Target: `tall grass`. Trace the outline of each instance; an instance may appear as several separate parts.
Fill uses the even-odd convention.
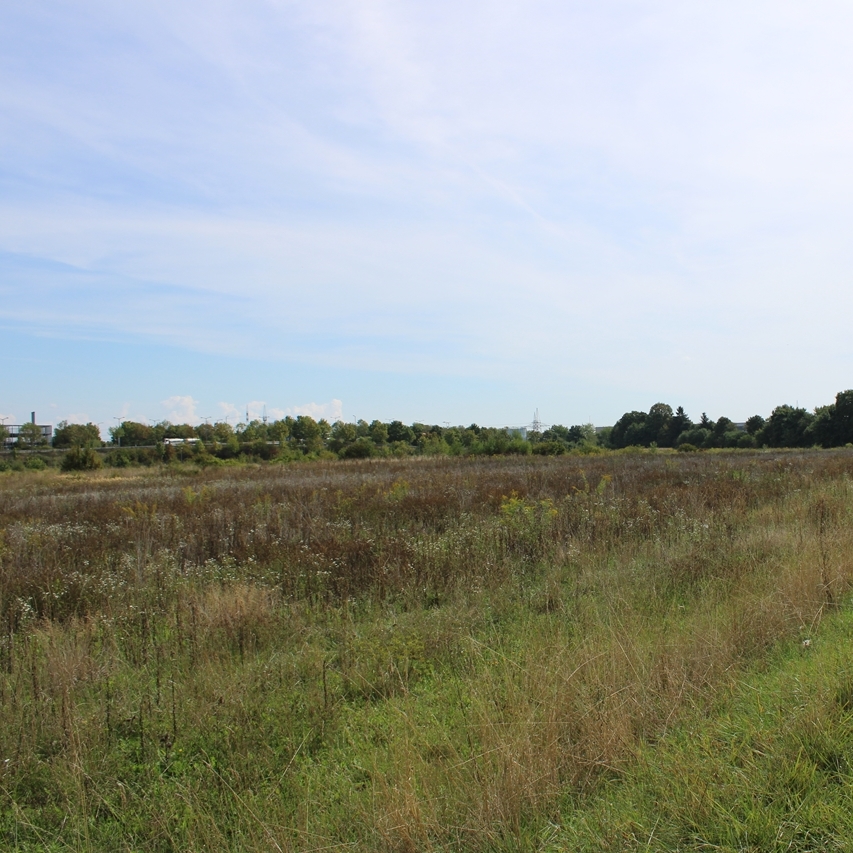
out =
[[[580,457],[452,460],[444,458],[215,469],[168,468],[120,474],[5,473],[0,481],[0,832],[10,850],[495,850],[546,849],[589,806],[609,786],[630,776],[647,750],[673,736],[687,720],[714,715],[745,677],[786,642],[810,639],[823,618],[844,604],[852,575],[850,452],[710,454],[635,453]]]

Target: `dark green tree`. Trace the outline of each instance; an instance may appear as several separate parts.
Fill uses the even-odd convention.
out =
[[[646,412],[632,411],[624,414],[614,425],[609,438],[611,447],[619,449],[634,444],[640,445],[647,443],[646,426]]]
[[[685,431],[693,426],[692,422],[686,413],[683,407],[679,405],[670,420],[665,441],[659,442],[661,446],[674,447],[678,441],[680,435]]]
[[[673,410],[668,404],[656,403],[650,409],[645,425],[646,437],[644,444],[655,443],[659,446],[671,447],[670,435],[673,416]]]
[[[749,435],[754,436],[764,428],[766,421],[761,415],[754,415],[747,419],[745,425],[746,431]]]
[[[812,431],[815,441],[825,447],[842,446],[848,443],[853,443],[853,391],[849,390],[837,393],[835,403],[816,410]]]
[[[388,441],[393,442],[403,442],[407,444],[412,444],[415,439],[415,434],[411,427],[404,425],[399,419],[388,423]]]
[[[775,408],[763,428],[756,437],[758,441],[772,447],[802,447],[809,446],[812,442],[812,438],[809,428],[816,417],[805,409],[788,405],[783,405]]]

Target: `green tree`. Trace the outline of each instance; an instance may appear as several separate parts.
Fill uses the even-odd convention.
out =
[[[99,427],[91,422],[84,424],[77,424],[60,421],[54,433],[53,440],[54,447],[59,448],[82,447],[96,447],[102,445]]]
[[[317,422],[311,416],[299,415],[290,428],[290,434],[295,441],[299,449],[304,453],[310,453],[317,452],[323,448],[324,437],[322,424],[326,421]],[[330,431],[331,427],[326,424]]]
[[[338,420],[332,427],[329,442],[329,449],[336,453],[340,453],[359,438],[356,425]]]
[[[853,389],[837,393],[834,406],[835,410],[833,419],[834,423],[834,440],[837,445],[843,445],[849,443],[853,443]]]
[[[680,447],[685,444],[691,445],[696,448],[708,447],[712,446],[713,440],[713,434],[711,430],[698,425],[689,428],[681,432],[676,442],[676,447]]]
[[[290,427],[287,421],[283,420],[277,420],[270,424],[268,428],[268,440],[275,441],[284,446],[287,442],[290,435]]]
[[[754,436],[764,428],[766,421],[761,415],[753,415],[746,420],[745,425],[746,431],[749,435]]]
[[[673,417],[673,409],[666,403],[656,403],[651,407],[645,424],[646,440],[643,444],[655,443],[659,446],[671,446],[670,437],[671,424]]]
[[[775,408],[764,427],[757,436],[757,440],[772,447],[803,447],[812,444],[812,436],[809,429],[816,418],[805,409],[788,405],[783,405]]]
[[[165,421],[155,427],[153,431],[159,442],[164,438],[194,438],[198,437],[195,427],[189,424],[173,424]],[[163,430],[163,434],[157,437],[158,427]]]
[[[157,431],[149,425],[132,421],[122,421],[118,426],[110,428],[111,442],[116,445],[129,446],[152,446],[158,443]],[[162,430],[165,425],[161,424],[157,426]]]
[[[815,441],[825,447],[842,446],[853,441],[853,389],[837,393],[835,403],[816,409],[812,430]]]
[[[388,424],[388,441],[393,442],[403,442],[407,444],[412,444],[415,440],[415,434],[411,427],[404,425],[400,420],[395,420]]]
[[[389,433],[388,426],[384,423],[378,420],[375,420],[371,422],[369,429],[369,437],[375,444],[381,446],[387,444],[389,437]]]
[[[24,424],[19,428],[17,442],[20,447],[24,449],[32,449],[46,445],[47,441],[38,425],[29,422]]]
[[[692,422],[686,413],[683,407],[679,406],[670,420],[665,443],[660,443],[664,446],[674,447],[677,443],[680,435],[693,426]]]
[[[641,445],[647,443],[646,428],[647,413],[635,410],[624,414],[613,426],[609,438],[611,446],[615,448],[622,448],[634,444]]]

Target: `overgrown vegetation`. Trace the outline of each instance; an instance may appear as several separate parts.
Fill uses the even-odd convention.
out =
[[[1,431],[0,442],[12,454],[0,459],[0,470],[23,466],[18,451],[42,460],[35,467],[58,464],[65,470],[78,470],[83,450],[89,468],[100,464],[120,468],[189,461],[205,466],[251,462],[284,462],[337,458],[348,460],[418,456],[496,456],[586,454],[631,447],[674,448],[681,450],[834,447],[853,445],[853,389],[838,393],[834,404],[817,408],[814,413],[786,405],[776,407],[767,420],[756,414],[738,425],[725,416],[713,421],[704,412],[695,424],[683,409],[658,402],[647,412],[626,412],[613,427],[595,428],[592,424],[565,426],[558,424],[545,427],[537,422],[530,428],[433,425],[360,420],[356,423],[317,421],[306,415],[270,421],[257,419],[232,427],[229,423],[173,424],[167,421],[152,425],[127,420],[110,429],[110,444],[103,444],[97,424],[58,423],[52,440],[53,448],[69,450],[61,461],[51,457],[41,426],[24,423],[9,444]]]
[[[0,480],[0,837],[9,850],[410,850],[840,849],[852,844],[849,793],[853,779],[853,692],[843,649],[852,626],[845,607],[853,571],[851,513],[853,454],[839,451],[714,453],[609,453],[600,455],[397,459],[223,468],[193,465],[74,473],[6,473]]]

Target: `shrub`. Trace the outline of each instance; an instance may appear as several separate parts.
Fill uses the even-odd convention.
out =
[[[81,447],[73,447],[64,455],[61,465],[61,470],[66,472],[71,471],[95,470],[101,467],[101,460],[97,454],[91,448]]]
[[[41,458],[37,456],[33,456],[27,458],[24,462],[24,467],[30,470],[40,471],[45,469],[48,467],[46,462]]]
[[[567,448],[564,443],[558,440],[552,441],[543,441],[534,445],[532,452],[537,455],[554,456],[565,454]]]
[[[697,452],[698,448],[694,445],[688,442],[685,442],[677,446],[677,452]]]
[[[361,437],[343,449],[340,453],[341,458],[348,459],[362,459],[372,457],[375,453],[375,446],[369,439]]]

